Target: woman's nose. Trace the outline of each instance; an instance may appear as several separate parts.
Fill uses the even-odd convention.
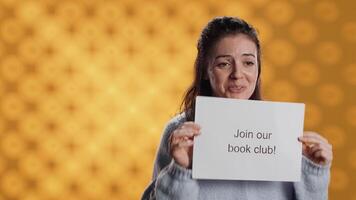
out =
[[[230,73],[230,78],[237,79],[239,79],[243,77],[243,69],[242,71],[241,66],[235,65],[232,67],[231,75]]]

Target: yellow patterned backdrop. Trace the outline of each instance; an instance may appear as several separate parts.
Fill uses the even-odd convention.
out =
[[[147,0],[143,1],[135,0],[106,1],[92,0],[79,1],[71,0],[0,0],[0,200],[105,199],[138,199],[150,180],[155,153],[164,125],[178,110],[182,95],[192,79],[192,67],[196,52],[196,41],[203,26],[214,16],[229,15],[240,16],[255,25],[260,32],[263,48],[263,91],[265,99],[283,101],[306,102],[305,129],[318,131],[330,140],[334,148],[334,158],[330,191],[330,199],[356,199],[356,156],[355,137],[356,117],[356,62],[355,58],[356,32],[356,2],[347,0],[273,0],[221,0],[217,1]]]

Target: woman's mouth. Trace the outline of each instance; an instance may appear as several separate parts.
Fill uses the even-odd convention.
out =
[[[235,93],[239,93],[243,92],[246,88],[245,86],[229,86],[228,89],[230,92]]]

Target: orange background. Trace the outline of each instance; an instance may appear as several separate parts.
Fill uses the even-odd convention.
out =
[[[356,2],[344,0],[300,0],[286,1],[248,0],[190,1],[156,0],[140,1],[136,0],[106,1],[93,0],[79,1],[68,0],[56,1],[45,0],[37,1],[1,0],[0,5],[0,200],[5,199],[45,200],[50,199],[138,199],[150,180],[156,149],[165,123],[177,113],[182,96],[192,79],[193,62],[196,55],[196,42],[203,26],[214,16],[229,15],[242,17],[251,23],[259,30],[263,49],[263,59],[262,80],[264,97],[269,100],[299,102],[306,102],[305,129],[318,131],[330,140],[334,148],[334,158],[330,191],[330,199],[356,199],[356,150],[355,146],[356,106],[355,102],[356,70],[355,52],[356,38]]]

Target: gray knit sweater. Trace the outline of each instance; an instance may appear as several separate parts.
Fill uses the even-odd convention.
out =
[[[160,200],[211,200],[215,199],[220,200],[257,200],[261,199],[268,200],[324,200],[328,199],[328,189],[330,174],[330,166],[321,166],[314,163],[305,157],[302,158],[302,174],[300,182],[283,182],[261,181],[242,181],[220,180],[200,180],[192,179],[192,171],[184,168],[175,163],[169,154],[168,139],[171,133],[182,123],[186,121],[184,114],[180,114],[169,121],[164,131],[156,158],[154,167],[153,178],[150,185],[146,189],[142,197],[145,200],[151,200],[155,199]]]

